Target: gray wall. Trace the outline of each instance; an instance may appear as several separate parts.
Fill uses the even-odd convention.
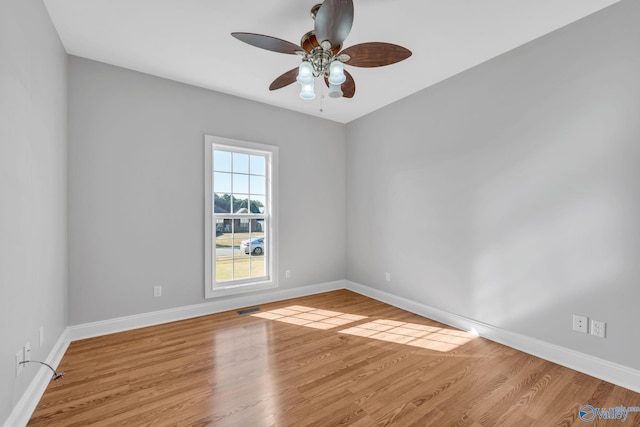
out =
[[[640,365],[640,348],[637,331],[640,295],[640,119],[640,2],[627,0],[356,121],[347,126],[347,279],[434,307],[638,369]],[[606,340],[571,331],[572,312],[607,322]],[[391,282],[385,282],[385,272],[391,272]]]
[[[41,0],[3,0],[0,4],[0,425],[4,422],[38,370],[38,365],[30,364],[17,379],[14,366],[16,352],[30,341],[33,359],[45,359],[66,325],[67,277],[67,154],[66,55]],[[39,346],[39,326],[45,326],[44,344]]]
[[[337,280],[345,278],[345,126],[339,124],[76,57],[69,58],[69,321],[71,325],[204,302],[204,272],[203,137],[209,134],[279,146],[279,263],[280,289]],[[151,288],[155,285],[163,285],[163,296],[155,299]],[[292,269],[292,279],[285,279],[285,269]]]

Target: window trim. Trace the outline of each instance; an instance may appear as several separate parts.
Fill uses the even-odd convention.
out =
[[[205,298],[215,298],[278,287],[277,274],[278,270],[277,255],[277,245],[278,237],[277,230],[278,218],[277,214],[278,166],[278,147],[276,146],[209,135],[204,136],[204,231],[204,255],[205,273],[204,282]],[[262,277],[257,280],[248,279],[234,282],[227,286],[215,286],[214,275],[215,235],[213,221],[213,167],[212,156],[214,147],[231,151],[248,151],[267,155],[265,176],[267,180],[266,211],[269,217],[267,236],[267,254],[266,267],[269,273],[266,278]],[[231,217],[239,214],[230,213]]]

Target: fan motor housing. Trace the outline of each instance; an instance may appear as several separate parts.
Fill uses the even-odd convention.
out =
[[[301,39],[300,45],[306,52],[310,54],[316,48],[321,48],[321,45],[316,38],[315,31],[312,30],[303,35]],[[339,45],[337,46],[331,47],[331,51],[332,55],[337,55],[340,51],[343,46]]]

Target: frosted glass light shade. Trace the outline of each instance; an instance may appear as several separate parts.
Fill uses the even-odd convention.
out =
[[[343,93],[341,89],[341,85],[335,85],[330,83],[329,85],[329,89],[328,96],[332,98],[339,98],[343,96]]]
[[[302,88],[300,93],[300,97],[303,99],[307,100],[311,100],[315,98],[314,85],[312,80],[312,83],[308,84],[302,84]]]
[[[344,68],[342,62],[335,60],[330,64],[329,71],[330,74],[328,80],[330,84],[340,85],[346,81],[346,77],[344,73]]]
[[[296,79],[299,84],[303,85],[308,84],[312,84],[314,79],[313,72],[313,68],[311,64],[307,61],[303,61],[299,67],[298,75]]]

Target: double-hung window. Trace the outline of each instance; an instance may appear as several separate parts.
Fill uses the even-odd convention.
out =
[[[277,147],[206,135],[205,140],[205,297],[210,298],[278,286],[275,276],[276,207]]]

